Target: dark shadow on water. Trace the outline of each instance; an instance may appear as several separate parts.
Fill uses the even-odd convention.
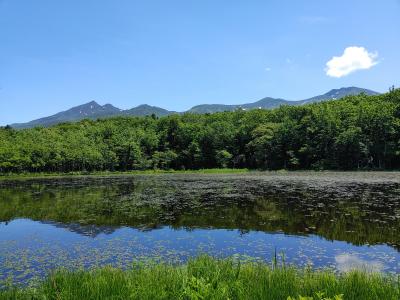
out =
[[[400,251],[400,184],[395,182],[331,181],[295,180],[277,177],[250,176],[164,175],[162,176],[133,176],[44,179],[0,183],[0,221],[8,221],[18,218],[25,218],[52,224],[86,236],[95,236],[101,233],[108,234],[113,233],[116,228],[128,226],[144,230],[150,230],[168,226],[173,228],[237,229],[244,233],[249,231],[280,232],[296,235],[316,234],[329,240],[337,240],[346,241],[356,245],[372,244],[387,244]]]

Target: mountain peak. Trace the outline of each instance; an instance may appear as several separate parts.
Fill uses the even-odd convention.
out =
[[[66,112],[80,110],[92,110],[97,109],[103,107],[100,105],[95,101],[91,101],[86,103],[85,103],[71,108],[63,112]]]
[[[371,90],[352,86],[350,87],[344,87],[337,89],[333,89],[324,94],[300,101],[303,104],[317,102],[325,100],[334,100],[342,98],[346,96],[354,95],[358,95],[359,94],[364,93],[367,95],[376,95],[380,94],[376,92]]]
[[[116,108],[111,104],[107,103],[108,104],[105,104],[101,107],[105,108],[110,107],[111,108],[112,107]]]
[[[97,107],[101,107],[102,106],[95,101],[93,100],[91,101],[86,103],[80,106],[89,106],[89,107],[91,106],[93,108]]]
[[[124,111],[125,116],[126,115],[133,116],[142,116],[151,115],[153,114],[157,116],[164,116],[172,114],[177,112],[167,110],[159,107],[153,106],[151,106],[147,104],[142,104],[140,105],[135,107],[131,109]]]
[[[103,104],[102,109],[105,110],[119,112],[123,110],[116,107],[111,104],[108,103],[104,105]]]
[[[327,94],[332,94],[337,93],[335,94],[341,93],[358,94],[363,92],[367,94],[378,94],[378,93],[371,90],[366,89],[353,86],[349,86],[351,87],[344,87],[337,89],[333,89],[326,93]]]
[[[155,106],[151,106],[147,104],[141,104],[135,107],[136,109],[139,108],[151,108]]]

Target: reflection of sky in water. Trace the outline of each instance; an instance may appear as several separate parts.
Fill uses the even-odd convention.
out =
[[[329,241],[316,235],[302,236],[286,235],[282,233],[268,233],[252,231],[244,233],[237,230],[214,229],[176,230],[166,227],[157,230],[143,231],[125,227],[113,230],[102,229],[103,233],[90,236],[90,230],[97,230],[93,226],[85,229],[78,235],[79,225],[71,226],[74,231],[68,230],[64,224],[46,224],[25,219],[18,219],[6,224],[0,222],[0,280],[8,278],[16,282],[26,282],[32,277],[45,275],[48,271],[57,267],[77,268],[82,267],[90,267],[110,264],[121,267],[128,267],[131,262],[138,259],[142,260],[146,259],[163,260],[170,262],[180,262],[202,253],[206,253],[220,257],[235,255],[255,257],[255,258],[270,261],[275,251],[285,253],[286,262],[302,266],[311,264],[315,267],[329,267],[341,271],[346,271],[352,268],[361,268],[369,270],[400,273],[400,253],[387,245],[363,246],[357,246],[341,241]]]
[[[356,254],[343,253],[336,256],[335,255],[335,259],[337,264],[337,269],[342,272],[347,272],[352,270],[357,269],[369,272],[382,272],[386,266],[381,261],[377,260],[366,260],[361,258]]]

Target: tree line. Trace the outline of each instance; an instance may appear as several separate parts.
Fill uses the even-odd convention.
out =
[[[259,169],[331,169],[344,170],[367,169],[399,169],[400,162],[400,89],[392,89],[387,93],[375,96],[364,95],[348,96],[341,99],[299,106],[282,106],[273,110],[256,109],[247,111],[241,110],[209,114],[196,114],[188,113],[158,118],[154,116],[140,117],[120,117],[95,120],[85,120],[75,123],[65,123],[47,128],[42,127],[20,130],[14,130],[8,126],[0,128],[0,172],[59,172],[82,171],[118,171],[160,169],[242,168]]]

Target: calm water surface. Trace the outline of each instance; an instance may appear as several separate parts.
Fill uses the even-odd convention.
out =
[[[207,253],[218,257],[235,256],[270,261],[276,251],[285,253],[285,261],[301,266],[329,267],[341,272],[355,268],[396,273],[400,273],[400,173],[296,173],[292,174],[260,173],[251,173],[242,175],[183,175],[83,177],[10,181],[0,181],[0,281],[21,284],[33,284],[56,267],[77,268],[88,268],[109,264],[126,268],[134,261],[158,260],[179,263],[201,253]]]

